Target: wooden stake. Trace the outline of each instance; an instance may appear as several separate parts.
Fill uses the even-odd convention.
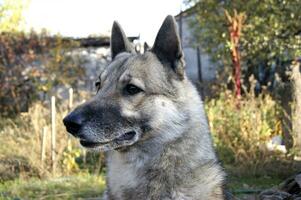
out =
[[[43,163],[45,159],[45,152],[46,146],[46,142],[47,128],[45,127],[43,127],[41,135],[41,159],[42,167],[44,166]]]
[[[56,147],[56,113],[55,100],[55,96],[52,96],[51,99],[51,151],[52,167],[52,172],[55,173],[56,155],[55,149]]]
[[[72,109],[73,105],[73,88],[69,88],[68,93],[69,91],[69,98],[68,107],[69,111]]]
[[[68,92],[69,92],[68,108],[69,113],[70,112],[73,106],[73,88],[69,88]],[[67,145],[68,150],[71,150],[72,149],[71,138],[70,134],[68,134]]]
[[[86,166],[86,151],[87,150],[83,149],[83,161]]]
[[[301,66],[300,62],[296,60],[296,61],[293,62],[291,66],[292,70],[292,76],[294,100],[295,105],[294,107],[292,124],[294,140],[294,146],[297,151],[301,156],[301,116],[300,118],[301,109]]]

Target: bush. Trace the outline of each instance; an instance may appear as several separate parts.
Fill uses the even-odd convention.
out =
[[[280,113],[281,115],[282,109],[270,95],[262,94],[257,97],[251,94],[246,94],[246,96],[242,97],[239,104],[235,98],[233,92],[225,90],[218,97],[206,101],[206,108],[209,120],[209,124],[211,128],[218,154],[225,166],[234,166],[236,170],[241,169],[245,172],[253,174],[261,173],[265,169],[272,167],[271,164],[278,160],[279,161],[290,161],[289,154],[285,154],[275,151],[269,151],[266,147],[267,142],[269,142],[273,136],[282,135]]]
[[[81,60],[67,53],[69,51],[73,48],[79,45],[75,42],[63,40],[60,36],[49,36],[46,31],[39,34],[32,32],[28,34],[20,32],[8,33],[2,32],[0,35],[0,83],[0,115],[5,116],[14,116],[21,112],[28,111],[29,105],[37,100],[43,100],[43,99],[47,93],[54,93],[53,90],[66,85],[75,87],[79,80],[84,77],[85,73]]]

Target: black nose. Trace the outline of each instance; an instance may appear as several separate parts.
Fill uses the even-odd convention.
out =
[[[65,125],[68,132],[75,136],[79,136],[78,135],[83,123],[83,119],[81,115],[77,113],[71,112],[70,114],[66,116],[63,120],[64,125]]]

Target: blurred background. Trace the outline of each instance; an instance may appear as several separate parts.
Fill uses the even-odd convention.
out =
[[[169,14],[174,15],[178,25],[186,62],[186,73],[197,87],[204,102],[217,153],[228,175],[227,187],[233,195],[232,199],[256,199],[259,193],[274,186],[289,194],[300,195],[301,178],[293,178],[301,170],[301,67],[301,0],[247,0],[167,0],[163,1],[131,0],[101,0],[0,0],[0,199],[68,199],[99,198],[105,186],[105,175],[106,171],[103,154],[87,152],[80,147],[77,141],[68,136],[62,123],[62,119],[72,108],[90,98],[96,91],[94,84],[100,72],[110,61],[110,30],[114,20],[118,20],[138,53],[143,53],[146,46],[151,46],[164,18]]]

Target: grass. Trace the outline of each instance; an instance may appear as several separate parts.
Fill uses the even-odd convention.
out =
[[[282,179],[278,177],[264,176],[260,177],[244,176],[239,176],[241,177],[235,176],[230,176],[229,174],[229,178],[227,186],[230,196],[234,196],[235,198],[233,199],[244,200],[253,199],[257,199],[259,193],[266,189],[269,189],[273,187],[277,187],[283,180]]]
[[[37,199],[41,200],[48,199],[48,200],[55,199],[83,199],[88,198],[99,199],[105,187],[105,182],[104,175],[97,176],[85,173],[67,177],[47,179],[41,180],[36,178],[24,179],[18,179],[11,181],[7,181],[0,184],[0,200],[33,199]],[[229,191],[239,198],[247,193],[255,193],[264,189],[270,188],[277,185],[282,181],[280,178],[267,176],[257,177],[240,177],[229,175],[228,186]]]
[[[283,180],[277,177],[264,176],[260,177],[252,177],[248,176],[244,177],[235,177],[231,176],[233,177],[229,177],[229,190],[233,192],[234,193],[240,193],[240,191],[255,190],[262,190],[270,188],[276,186],[282,182]]]
[[[95,198],[100,198],[103,191],[105,187],[105,183],[104,176],[99,176],[87,174],[79,174],[79,175],[67,177],[57,178],[42,180],[34,178],[23,180],[25,179],[17,179],[12,181],[8,181],[0,184],[0,200],[23,199],[38,199],[42,200],[47,199],[49,200],[54,199],[72,199]]]

